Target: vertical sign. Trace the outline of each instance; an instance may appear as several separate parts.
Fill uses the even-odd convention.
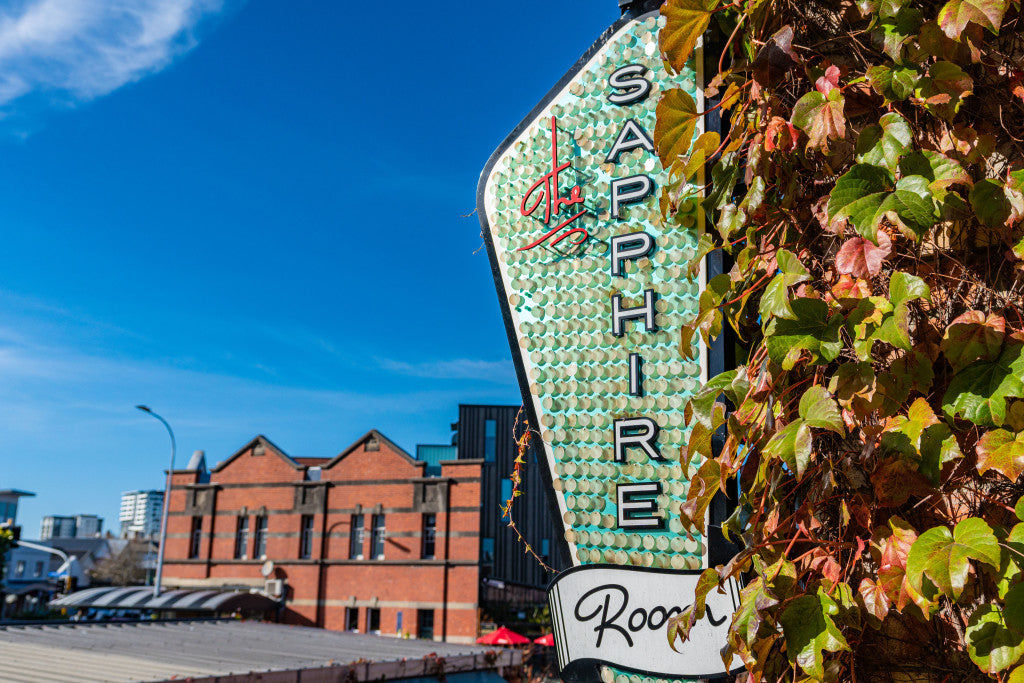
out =
[[[709,596],[708,624],[698,624],[701,639],[683,645],[678,653],[668,647],[664,629],[667,619],[689,605],[698,571],[707,564],[706,535],[685,533],[677,514],[688,490],[688,478],[702,462],[686,458],[685,402],[707,378],[707,350],[701,347],[698,361],[684,359],[678,347],[681,325],[695,317],[706,275],[688,278],[686,264],[694,256],[702,217],[694,197],[684,203],[678,218],[667,224],[660,215],[659,190],[668,180],[652,143],[659,92],[682,85],[703,109],[699,51],[696,69],[670,76],[661,58],[657,35],[665,19],[654,12],[615,23],[493,154],[480,178],[478,208],[524,398],[542,444],[574,568],[560,575],[549,591],[560,663],[564,668],[580,661],[606,661],[626,670],[670,676],[709,676],[726,670],[719,656],[736,591]]]

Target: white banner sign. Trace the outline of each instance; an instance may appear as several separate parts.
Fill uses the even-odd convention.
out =
[[[742,670],[742,662],[734,656],[727,671],[720,654],[724,647],[731,617],[740,602],[740,588],[734,580],[729,581],[723,594],[714,589],[707,597],[705,617],[694,625],[686,642],[676,641],[674,650],[669,646],[666,634],[668,620],[691,605],[700,571],[685,572],[629,567],[578,566],[559,574],[548,590],[557,652],[563,677],[568,681],[579,679],[596,664],[604,664],[620,669],[652,676],[688,678],[711,678]]]

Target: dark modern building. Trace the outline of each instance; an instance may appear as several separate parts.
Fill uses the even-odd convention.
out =
[[[526,430],[526,418],[518,406],[460,405],[458,422],[451,424],[458,459],[483,460],[480,527],[481,547],[482,604],[492,600],[520,604],[536,604],[545,602],[545,588],[554,575],[542,567],[534,557],[524,551],[523,543],[502,513],[502,507],[512,494],[512,478],[518,454],[517,443]],[[550,567],[559,570],[565,567],[560,553],[562,524],[553,514],[544,473],[543,449],[539,447],[539,436],[534,434],[524,455],[525,464],[520,465],[522,495],[516,498],[512,507],[512,519],[523,538]]]

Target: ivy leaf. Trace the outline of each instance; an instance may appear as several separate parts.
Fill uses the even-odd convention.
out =
[[[982,311],[968,311],[952,321],[944,334],[940,347],[945,356],[956,372],[977,360],[993,360],[998,356],[1005,336],[1005,318],[994,314],[985,315]]]
[[[871,67],[866,71],[866,77],[876,92],[883,96],[886,104],[903,101],[910,97],[915,91],[921,76],[917,69],[911,66],[900,66],[896,65],[888,66],[879,65]]]
[[[705,202],[705,208],[720,209],[730,201],[736,184],[740,178],[742,170],[735,153],[727,153],[722,156],[712,169],[711,173],[712,177],[711,189],[708,193]]]
[[[1024,584],[1018,583],[1009,589],[1004,597],[1003,608],[1004,612],[1003,616],[1006,624],[1010,629],[1020,635],[1024,635]]]
[[[813,384],[802,396],[799,403],[798,412],[801,418],[811,427],[829,430],[841,436],[845,436],[845,427],[835,399],[830,396],[823,386]]]
[[[838,87],[825,95],[815,90],[802,96],[794,106],[791,119],[793,125],[807,133],[809,140],[806,148],[825,148],[829,139],[843,139],[846,134],[846,121],[844,111],[845,101]]]
[[[1005,224],[1012,214],[1012,207],[1007,197],[1002,183],[993,179],[984,179],[974,184],[970,192],[969,199],[972,207],[979,220],[988,227],[999,227]]]
[[[889,611],[890,601],[881,583],[865,577],[861,582],[858,591],[866,611],[880,621],[885,619]]]
[[[881,41],[883,50],[894,61],[898,62],[903,61],[901,51],[908,38],[917,33],[922,23],[922,14],[918,9],[907,7],[902,7],[894,14],[881,17],[877,24],[876,35]]]
[[[927,76],[920,80],[916,95],[923,100],[922,104],[933,114],[948,121],[952,119],[959,109],[964,99],[973,92],[973,79],[958,66],[948,61],[938,61],[931,65]]]
[[[939,12],[937,20],[944,33],[950,38],[956,40],[966,30],[968,22],[973,22],[986,28],[994,34],[998,35],[1002,20],[1009,3],[1004,0],[949,0]]]
[[[782,613],[779,619],[785,638],[788,659],[794,664],[798,664],[805,673],[819,680],[824,679],[824,664],[822,651],[837,652],[849,649],[849,646],[833,620],[833,616],[838,615],[839,609],[835,602],[820,589],[818,595],[803,595],[793,600]]]
[[[887,197],[880,208],[881,211],[894,211],[901,224],[909,229],[918,238],[926,234],[939,218],[936,206],[931,193],[927,179],[921,176],[905,176],[898,181],[892,194]]]
[[[692,97],[682,88],[675,88],[665,92],[659,100],[656,109],[656,120],[654,138],[659,158],[665,168],[669,168],[688,152],[692,143],[698,119],[698,113],[696,104]]]
[[[969,656],[984,673],[996,674],[1010,667],[1024,656],[1024,636],[1008,628],[1004,619],[1004,614],[997,605],[981,605],[970,617],[965,633]]]
[[[958,183],[966,185],[972,184],[972,180],[969,174],[957,161],[948,157],[941,153],[930,150],[921,150],[908,155],[900,160],[899,167],[902,176],[908,176],[915,175],[924,177],[929,183],[928,187],[936,197],[941,198],[948,187]]]
[[[859,234],[876,243],[876,229],[886,210],[883,205],[890,195],[894,185],[892,176],[886,168],[868,164],[856,164],[846,173],[838,179],[829,197],[827,210],[830,221],[849,219]]]
[[[944,526],[932,528],[920,535],[911,548],[907,561],[907,577],[914,589],[921,593],[923,580],[925,576],[945,595],[954,600],[958,599],[965,585],[969,569],[969,560],[974,559],[987,564],[998,570],[1000,563],[1000,548],[991,527],[981,518],[970,517],[957,524],[952,533]]]
[[[900,271],[894,271],[890,278],[889,299],[893,307],[892,315],[886,316],[878,330],[873,337],[907,351],[911,350],[911,345],[908,331],[910,314],[909,303],[919,298],[930,299],[930,290],[926,283],[920,278]]]
[[[835,260],[837,271],[842,274],[848,274],[858,278],[867,278],[877,276],[881,271],[882,263],[891,252],[891,240],[884,231],[879,231],[878,236],[878,242],[877,246],[869,240],[859,236],[849,239],[840,247]]]
[[[780,363],[785,371],[793,368],[803,352],[809,352],[812,364],[818,364],[836,359],[843,347],[839,336],[843,321],[840,313],[830,316],[827,304],[821,300],[801,297],[792,301],[791,306],[796,317],[792,320],[777,318],[771,320],[766,330],[766,345],[770,358],[775,362]]]
[[[1006,683],[1024,683],[1024,667],[1017,667],[1011,672],[1009,677]]]
[[[772,87],[782,80],[786,73],[799,63],[799,58],[792,48],[794,33],[792,26],[786,25],[776,32],[764,45],[758,52],[751,65],[751,73],[754,80],[762,87]]]
[[[693,53],[697,41],[707,28],[713,13],[719,4],[717,0],[669,0],[661,7],[661,14],[666,17],[666,23],[660,34],[660,48],[667,55],[674,70],[678,73],[682,71]]]
[[[1024,471],[1024,433],[1015,433],[1002,429],[997,429],[984,433],[977,445],[977,466],[979,473],[984,474],[988,471],[993,469],[1001,473],[1008,478],[1011,482],[1015,482]]]
[[[1024,356],[1020,345],[1013,344],[1006,347],[995,361],[978,361],[966,367],[954,376],[943,398],[943,411],[950,417],[961,416],[979,426],[1001,426],[1005,420],[1007,398],[1024,398]]]
[[[812,436],[808,426],[803,419],[796,419],[774,434],[765,447],[765,453],[782,460],[794,474],[798,480],[802,478],[809,464],[812,450]]]
[[[883,115],[878,123],[867,126],[858,137],[856,147],[856,161],[886,168],[891,172],[895,173],[900,158],[911,151],[913,134],[908,123],[900,114],[894,112]]]
[[[688,607],[680,614],[670,619],[667,634],[669,646],[677,652],[675,644],[677,637],[685,641],[689,636],[691,629],[699,620],[703,619],[706,613],[706,599],[711,590],[719,588],[719,576],[717,570],[713,568],[702,571],[695,588],[695,596],[694,603]]]

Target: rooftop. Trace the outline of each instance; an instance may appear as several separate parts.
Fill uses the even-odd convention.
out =
[[[459,680],[451,674],[461,671],[481,671],[520,663],[518,651],[328,631],[311,628],[229,620],[225,621],[198,621],[0,626],[0,662],[4,662],[1,678],[5,681],[92,681],[110,683],[133,681],[152,682],[189,679],[198,683],[216,678],[223,683],[245,680],[250,673],[276,671],[281,672],[332,669],[324,680],[370,680],[412,678],[437,673],[439,665],[451,681]]]

